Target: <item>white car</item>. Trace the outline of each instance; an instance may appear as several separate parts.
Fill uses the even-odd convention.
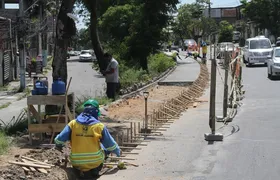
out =
[[[244,54],[244,62],[245,62],[250,66],[257,63],[262,63],[266,64],[267,62],[267,57],[272,54],[271,53],[273,49],[271,43],[269,39],[264,37],[265,36],[258,36],[256,37],[247,39],[245,43]]]
[[[88,61],[92,62],[95,58],[96,60],[95,56],[94,52],[93,52],[90,50],[82,50],[79,57],[79,61],[82,62]]]
[[[268,78],[274,78],[276,76],[280,76],[280,47],[276,47],[272,52],[272,53],[273,54],[268,56],[267,65],[267,70]]]

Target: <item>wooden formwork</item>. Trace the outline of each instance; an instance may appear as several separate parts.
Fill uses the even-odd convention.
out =
[[[182,112],[183,112],[196,102],[197,102],[197,98],[201,96],[204,92],[205,88],[209,85],[209,74],[206,65],[200,63],[200,73],[198,78],[192,83],[187,90],[182,91],[176,98],[173,98],[163,103],[158,109],[153,111],[148,118],[148,128],[152,131],[149,134],[141,133],[141,127],[142,127],[140,122],[131,122],[129,127],[124,129],[122,133],[116,137],[116,140],[120,146],[120,147],[124,152],[123,156],[134,154],[139,154],[136,152],[130,152],[133,150],[139,150],[146,145],[141,144],[146,141],[144,137],[151,136],[161,136],[163,132],[168,129],[170,124],[174,123],[180,116]]]

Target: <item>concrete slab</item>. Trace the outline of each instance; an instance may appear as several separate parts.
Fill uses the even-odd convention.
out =
[[[185,58],[181,56],[182,60],[178,59],[178,61],[177,59],[178,65],[175,71],[166,78],[159,83],[179,82],[191,82],[195,81],[198,77],[200,71],[200,67],[198,63],[194,60],[190,58]]]

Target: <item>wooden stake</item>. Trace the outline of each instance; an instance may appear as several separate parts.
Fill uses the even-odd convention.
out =
[[[129,129],[127,129],[127,142],[129,142]]]
[[[36,164],[26,163],[11,161],[10,161],[7,163],[14,164],[24,166],[29,167],[42,168],[49,169],[52,167],[50,166],[38,165]]]
[[[65,94],[67,100],[67,96],[68,92],[72,79],[72,78],[71,76],[68,85],[67,83],[67,88]],[[59,120],[60,119],[60,115],[61,115],[63,108],[63,104],[60,109],[60,111],[56,121],[57,124]],[[51,137],[49,145],[50,144],[52,144],[54,138],[55,132],[53,132]],[[68,104],[65,104],[65,106],[68,106]],[[64,118],[67,118],[67,114],[66,112],[66,117]],[[66,107],[65,110],[67,113]]]
[[[26,172],[30,172],[30,170],[28,168],[24,167],[21,168]]]
[[[134,138],[136,135],[136,123],[134,121]]]
[[[123,149],[130,149],[141,150],[141,148],[133,147],[125,147],[121,146],[118,148]]]
[[[119,160],[117,159],[122,160],[137,160],[135,158],[131,158],[123,157],[108,157],[112,159],[116,159]]]
[[[130,137],[130,141],[132,144],[133,131],[133,124],[134,123],[130,122],[130,135],[131,139]]]
[[[141,146],[147,146],[147,144],[135,143],[124,143],[124,145],[129,145],[136,146],[134,145]]]
[[[49,174],[48,173],[45,169],[41,168],[37,168],[38,171],[45,174]]]
[[[25,156],[21,156],[22,159],[27,159],[25,160],[31,161],[31,163],[43,165],[48,166],[53,166],[51,167],[56,166],[51,164],[50,164],[39,161],[32,158],[27,157]]]

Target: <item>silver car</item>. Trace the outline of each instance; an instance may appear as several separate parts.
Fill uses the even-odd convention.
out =
[[[91,62],[97,59],[96,58],[96,57],[93,51],[91,50],[82,50],[80,54],[79,59],[80,62],[84,62],[88,61]]]
[[[273,49],[272,54],[267,57],[267,70],[268,78],[274,78],[276,76],[280,76],[280,47],[277,47]]]

